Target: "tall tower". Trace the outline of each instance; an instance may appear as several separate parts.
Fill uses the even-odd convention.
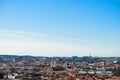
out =
[[[90,53],[90,57],[92,57],[91,51]]]
[[[56,62],[52,57],[50,64],[51,67],[56,67]]]

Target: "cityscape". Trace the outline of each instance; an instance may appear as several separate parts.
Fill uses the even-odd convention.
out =
[[[26,56],[8,55],[0,55],[0,79],[5,80],[120,80],[120,57],[98,57],[86,56],[80,57],[76,56],[68,57],[47,57],[37,56],[39,57],[31,56]]]
[[[120,0],[0,0],[0,80],[120,80]]]

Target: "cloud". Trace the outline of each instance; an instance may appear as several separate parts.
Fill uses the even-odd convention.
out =
[[[94,56],[110,56],[119,55],[119,46],[112,46],[97,44],[89,44],[83,43],[80,41],[79,40],[77,41],[74,39],[70,39],[53,35],[40,33],[30,32],[15,31],[11,30],[5,30],[1,29],[0,32],[0,53],[2,54],[6,54],[21,55],[25,55],[42,56],[73,56],[75,55],[80,56],[84,56],[89,55],[89,54],[91,51]],[[107,54],[108,52],[109,54],[109,55]]]
[[[0,38],[1,36],[0,43],[0,53],[14,54],[21,55],[37,55],[41,56],[39,55],[43,56],[41,55],[46,56],[54,56],[61,55],[61,57],[64,53],[68,53],[68,54],[72,52],[73,52],[75,51],[71,51],[76,47],[72,47],[74,46],[68,43],[65,43],[63,40],[58,38],[54,36],[44,34],[29,32],[23,32],[8,30],[0,30]],[[69,55],[64,55],[67,56]]]

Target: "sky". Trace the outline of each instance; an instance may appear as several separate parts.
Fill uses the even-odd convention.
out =
[[[42,56],[89,56],[91,52],[92,56],[120,56],[120,1],[118,0],[0,0],[0,54],[3,54],[8,55],[6,54],[15,55],[23,55]]]

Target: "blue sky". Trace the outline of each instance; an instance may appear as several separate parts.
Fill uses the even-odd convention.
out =
[[[73,55],[82,56],[86,55],[85,56],[90,54],[90,52],[95,56],[120,56],[120,5],[120,1],[118,0],[0,0],[0,53],[3,54],[14,54],[23,55],[54,56],[75,56]]]

